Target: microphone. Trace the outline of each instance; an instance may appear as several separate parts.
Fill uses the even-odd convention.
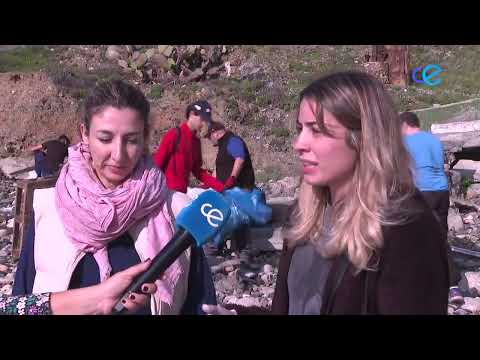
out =
[[[181,210],[176,219],[177,230],[173,237],[159,253],[155,256],[147,270],[136,278],[132,283],[118,303],[114,306],[114,311],[120,313],[126,310],[121,301],[126,300],[132,292],[138,292],[144,283],[151,283],[158,279],[169,266],[187,249],[192,245],[200,247],[215,237],[220,231],[226,223],[230,216],[230,206],[220,194],[212,190],[208,190],[199,195],[190,205]]]

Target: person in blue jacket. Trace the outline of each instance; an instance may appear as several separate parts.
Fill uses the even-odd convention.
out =
[[[429,132],[422,131],[420,127],[420,121],[417,115],[412,112],[402,112],[400,116],[402,131],[404,138],[404,142],[413,160],[413,169],[416,186],[421,192],[426,201],[434,213],[442,228],[446,240],[447,240],[448,228],[449,192],[448,180],[444,168],[444,154],[443,147],[439,139]],[[453,303],[464,303],[463,295],[458,286],[461,276],[452,258],[451,248],[446,241],[446,249],[448,257],[450,281],[449,301]]]

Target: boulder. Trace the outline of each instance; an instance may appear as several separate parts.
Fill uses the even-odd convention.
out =
[[[470,147],[472,147],[472,144],[475,144],[474,140],[479,138],[480,134],[480,131],[472,131],[474,132],[454,133],[449,133],[435,134],[439,139],[443,143],[444,151],[449,152],[458,152],[463,150],[466,143]]]
[[[267,225],[263,227],[251,227],[246,230],[247,241],[251,246],[251,248],[255,250],[266,251],[278,251],[282,249],[283,245],[283,235],[282,233],[283,227],[272,228],[272,227]]]
[[[472,148],[476,148],[480,147],[480,137],[475,137],[471,139],[466,141],[463,145],[463,150],[467,150]]]
[[[34,166],[34,159],[32,155],[27,157],[11,157],[0,159],[0,170],[9,178],[17,178],[15,179],[25,178],[29,176],[29,172],[22,173],[17,175],[11,175],[11,174],[24,169]]]
[[[462,277],[459,286],[462,290],[467,292],[471,294],[480,294],[480,272],[476,272],[468,271],[464,273],[463,272]]]
[[[265,191],[266,195],[270,198],[283,197],[294,197],[296,190],[300,184],[300,177],[287,177],[278,181],[268,183],[265,187]]]
[[[267,203],[272,209],[272,223],[284,224],[287,220],[291,213],[295,204],[296,200],[294,197],[277,197],[268,199]]]
[[[231,277],[226,278],[222,279],[214,284],[217,292],[225,293],[229,294],[233,292],[234,291],[236,286],[235,285],[236,281]]]
[[[123,55],[125,55],[125,49],[119,46],[115,45],[110,45],[109,47],[108,45],[105,55],[105,57],[110,60],[117,60],[121,58],[122,58]]]
[[[169,45],[158,45],[158,49],[159,53],[163,54],[165,57],[169,57],[172,53],[174,49],[173,46]]]
[[[448,226],[449,230],[453,230],[452,229],[456,232],[460,232],[464,230],[464,224],[462,218],[454,209],[450,208],[449,210],[448,217],[447,222],[448,220]]]
[[[124,69],[126,70],[129,69],[129,66],[127,61],[121,59],[119,60],[118,61],[118,65]]]
[[[476,121],[457,122],[453,122],[437,124],[431,124],[431,132],[434,134],[457,133],[463,133],[467,132],[480,131],[480,120],[474,120]]]
[[[273,296],[275,289],[273,287],[261,286],[259,289],[260,293],[264,295],[266,297],[273,297]]]
[[[464,303],[461,308],[470,312],[475,315],[476,314],[480,314],[480,297],[473,298],[469,297],[465,297],[464,299]]]
[[[472,225],[476,223],[476,213],[467,213],[463,218],[463,220],[464,224],[468,224]]]
[[[167,57],[162,54],[155,54],[150,57],[149,61],[152,66],[158,68],[168,68],[169,66]]]
[[[470,185],[467,189],[466,196],[465,194],[465,199],[469,200],[472,199],[476,198],[480,196],[480,184],[475,183],[475,184]]]
[[[137,58],[133,61],[134,67],[138,69],[143,67],[146,63],[148,60],[147,55],[143,53],[140,53]]]
[[[462,308],[456,310],[452,313],[455,315],[471,315],[472,313],[468,310],[466,310]]]
[[[480,161],[469,160],[461,159],[454,167],[454,169],[461,173],[462,177],[468,178],[472,178],[476,181],[480,181]]]
[[[234,304],[246,307],[250,307],[257,306],[261,307],[262,305],[259,298],[253,297],[244,297],[240,298],[232,297],[229,296],[224,299],[224,303],[227,304]]]
[[[263,267],[263,271],[265,274],[269,274],[273,273],[273,269],[272,265],[269,264],[265,264]]]

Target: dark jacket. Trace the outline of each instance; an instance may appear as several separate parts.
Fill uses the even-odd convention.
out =
[[[224,184],[230,176],[234,166],[235,158],[229,153],[227,149],[229,141],[232,137],[238,138],[243,144],[246,154],[242,168],[236,179],[235,186],[247,189],[253,189],[255,185],[255,176],[249,151],[245,143],[241,138],[229,131],[227,131],[223,137],[218,141],[218,151],[216,159],[216,178]]]
[[[68,146],[62,142],[58,140],[52,140],[46,142],[42,144],[42,149],[45,154],[45,168],[48,172],[53,173],[58,170],[60,166],[64,163],[64,159],[68,156]]]
[[[353,275],[353,267],[351,263],[336,292],[332,293],[332,283],[340,266],[340,257],[335,259],[325,286],[322,309],[319,309],[319,314],[361,314],[365,290],[368,300],[367,314],[447,314],[449,282],[445,242],[439,225],[421,195],[417,193],[409,202],[407,206],[413,210],[417,209],[419,213],[407,223],[402,225],[383,227],[384,245],[380,252],[379,271],[369,273],[369,287],[365,288],[366,271],[361,271],[358,275]],[[230,306],[227,308],[235,308],[239,314],[288,314],[288,293],[287,278],[293,251],[285,246],[281,256],[275,292],[270,312],[257,308],[246,308],[239,306]],[[327,312],[325,306],[331,298],[332,304],[331,311]]]

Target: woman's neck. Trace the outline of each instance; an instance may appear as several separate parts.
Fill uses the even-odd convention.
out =
[[[90,170],[91,173],[96,179],[105,189],[112,190],[118,186],[116,185],[111,183],[105,179],[103,179],[99,176],[98,175],[94,167],[92,165],[90,168],[91,172]]]
[[[329,200],[330,205],[334,205],[345,198],[347,192],[351,184],[351,183],[350,179],[349,181],[344,181],[338,184],[333,184],[329,186],[330,199]]]

